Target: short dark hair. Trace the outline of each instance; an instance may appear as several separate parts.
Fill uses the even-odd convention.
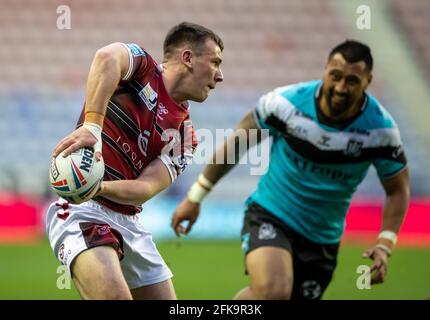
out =
[[[347,40],[333,48],[329,55],[328,60],[330,60],[336,53],[340,53],[345,59],[349,63],[354,63],[360,61],[364,61],[366,65],[369,72],[372,71],[373,65],[373,59],[370,48],[366,45],[357,41],[353,40]]]
[[[224,49],[223,41],[220,37],[211,30],[203,26],[196,24],[188,22],[183,22],[171,28],[165,38],[163,46],[164,56],[171,54],[175,49],[184,44],[189,43],[192,47],[192,49],[198,53],[199,46],[203,44],[207,39],[211,39],[220,47],[221,51]]]

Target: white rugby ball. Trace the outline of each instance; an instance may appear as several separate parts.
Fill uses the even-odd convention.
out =
[[[78,204],[86,201],[92,198],[99,188],[99,185],[103,179],[105,168],[103,158],[99,161],[96,161],[93,147],[84,147],[64,158],[61,154],[51,161],[49,176],[51,187],[57,195],[71,203]]]

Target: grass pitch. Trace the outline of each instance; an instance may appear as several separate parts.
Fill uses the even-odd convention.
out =
[[[158,248],[175,275],[173,279],[179,299],[231,299],[238,290],[247,285],[248,280],[244,273],[244,262],[239,241],[204,241],[182,240],[158,243]],[[424,299],[430,297],[430,248],[397,248],[389,262],[387,279],[383,285],[374,286],[369,290],[364,289],[359,290],[356,285],[358,276],[357,266],[371,262],[360,257],[366,246],[360,246],[342,245],[338,259],[338,266],[333,280],[325,294],[324,299]],[[56,271],[59,265],[45,239],[34,245],[0,245],[0,299],[80,299],[72,284],[70,289],[57,289],[57,279],[62,275]]]

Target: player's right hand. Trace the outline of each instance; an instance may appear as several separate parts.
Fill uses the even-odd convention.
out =
[[[81,126],[59,142],[54,149],[52,156],[55,158],[60,154],[64,157],[66,157],[77,150],[83,147],[89,147],[93,146],[98,142],[98,138],[87,128],[83,126]],[[96,160],[99,161],[102,155],[99,150],[96,154]]]
[[[181,238],[181,234],[187,235],[190,231],[193,225],[197,219],[199,215],[200,211],[200,203],[195,203],[190,201],[186,197],[179,205],[176,209],[172,217],[171,225],[176,235]],[[180,224],[184,221],[188,221],[188,224],[186,228]]]

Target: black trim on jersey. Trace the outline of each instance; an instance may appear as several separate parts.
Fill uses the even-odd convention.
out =
[[[156,130],[160,135],[161,136],[163,135],[164,129],[156,123],[154,125],[156,129]]]
[[[266,119],[266,124],[274,128],[280,132],[281,133],[285,133],[286,131],[286,124],[275,115],[274,114],[270,114]],[[257,114],[259,117],[258,113],[257,111]]]
[[[109,101],[108,104],[106,116],[110,120],[123,132],[125,133],[130,140],[137,141],[139,136],[140,132],[134,122],[112,101]]]
[[[113,101],[115,100],[110,98],[109,103],[113,109],[117,111],[117,112],[123,119],[127,124],[137,135],[140,133],[140,129],[138,125],[133,119],[133,115],[128,113],[128,112],[127,108],[122,108],[122,106],[117,101]]]
[[[124,176],[119,172],[113,168],[105,164],[105,171],[112,177],[116,179],[114,180],[126,180],[126,177]]]
[[[288,144],[296,153],[309,160],[317,163],[328,164],[345,164],[365,162],[374,160],[380,158],[395,161],[406,165],[407,160],[403,150],[398,155],[398,147],[387,146],[383,147],[365,148],[361,149],[358,156],[355,157],[346,155],[344,150],[321,150],[309,142],[298,138],[294,136],[284,132],[283,136]]]
[[[137,176],[141,175],[140,174],[140,170],[139,172],[134,166],[132,161],[128,155],[120,148],[113,139],[106,134],[104,133],[102,133],[102,137],[103,141],[110,145],[113,149],[119,153],[121,157],[125,160],[136,175]]]

